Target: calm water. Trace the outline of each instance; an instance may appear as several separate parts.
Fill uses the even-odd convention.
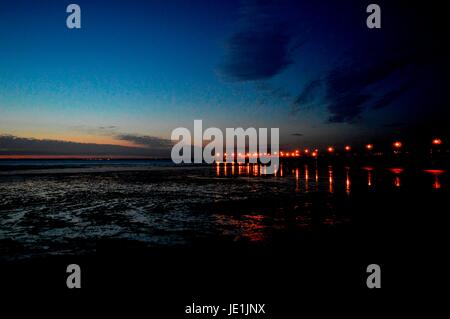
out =
[[[401,168],[378,169],[374,167],[340,167],[309,164],[281,165],[277,176],[263,176],[264,167],[257,165],[226,165],[176,167],[169,161],[2,161],[0,175],[0,255],[5,259],[35,256],[95,253],[102,242],[114,247],[116,242],[133,242],[145,247],[183,245],[204,241],[220,241],[253,245],[269,245],[274,242],[301,241],[304,236],[333,231],[352,224],[368,196],[381,196],[422,194],[426,197],[448,192],[448,173],[442,170],[407,171]]]

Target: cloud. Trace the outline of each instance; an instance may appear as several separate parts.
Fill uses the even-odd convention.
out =
[[[170,148],[159,147],[154,149],[146,147],[129,147],[116,145],[104,144],[80,143],[45,139],[23,138],[10,135],[0,135],[0,155],[75,155],[98,156],[136,156],[159,157],[170,157]]]
[[[402,71],[412,63],[415,59],[414,55],[402,54],[389,54],[391,53],[380,54],[375,57],[366,51],[360,56],[355,57],[352,64],[338,67],[330,71],[325,79],[326,89],[326,98],[329,103],[328,110],[330,114],[329,122],[352,122],[363,112],[369,101],[373,101],[375,94],[367,92],[372,92],[371,87],[382,84],[382,82],[397,74]],[[376,102],[374,107],[386,106],[391,103],[405,91],[409,87],[404,85],[404,89],[397,89],[392,91]]]
[[[327,111],[323,122],[334,123],[354,123],[360,120],[371,111],[389,107],[397,107],[406,112],[406,102],[413,108],[418,109],[431,100],[448,101],[448,94],[441,94],[439,83],[447,82],[449,65],[447,57],[449,50],[444,41],[446,34],[440,26],[443,22],[435,18],[433,10],[413,7],[405,11],[403,5],[394,3],[384,4],[386,8],[384,18],[389,27],[374,31],[361,26],[361,11],[351,1],[340,3],[330,1],[321,7],[321,12],[310,10],[306,4],[305,10],[300,10],[300,21],[308,21],[307,27],[313,31],[303,33],[303,41],[308,43],[308,50],[320,45],[327,59],[319,68],[312,64],[304,66],[312,51],[302,50],[290,58],[307,72],[299,73],[299,78],[305,83],[288,104],[293,114],[315,108]],[[301,30],[293,28],[290,34],[292,39]],[[313,19],[315,11],[321,19]],[[328,42],[331,37],[336,43]],[[413,115],[408,115],[412,121]]]
[[[387,92],[372,105],[372,109],[376,109],[375,110],[383,108],[387,106],[388,106],[402,95],[409,89],[411,85],[407,84],[397,89]]]
[[[334,123],[348,122],[351,123],[362,112],[364,103],[366,103],[371,97],[370,95],[357,93],[355,94],[347,94],[341,97],[336,99],[330,104],[329,103],[328,109],[331,114],[328,120],[329,122]]]
[[[295,113],[299,111],[300,109],[304,109],[312,107],[315,100],[322,85],[322,81],[318,79],[316,79],[309,82],[302,91],[295,99],[292,106],[292,112]]]
[[[280,11],[286,11],[289,7],[289,2],[283,1],[279,2],[269,1],[246,1],[241,8],[239,18],[238,29],[228,40],[226,44],[227,50],[224,63],[219,68],[221,74],[227,79],[233,81],[250,81],[270,78],[278,74],[293,62],[291,56],[292,51],[298,46],[298,43],[294,43],[292,34],[289,30],[289,15],[284,12],[280,15]]]
[[[302,90],[292,104],[292,109],[294,113],[306,108],[311,108],[317,105],[325,105],[329,113],[328,122],[333,123],[354,123],[366,109],[377,109],[388,106],[412,87],[412,80],[406,83],[404,79],[392,89],[380,97],[379,89],[385,82],[397,76],[419,61],[421,57],[415,53],[405,52],[376,52],[372,49],[366,48],[352,54],[351,63],[344,62],[328,70],[323,78],[310,81]]]
[[[149,148],[166,149],[173,146],[173,142],[170,140],[164,139],[157,137],[143,135],[129,134],[121,134],[115,136],[116,139],[131,142],[137,145]]]

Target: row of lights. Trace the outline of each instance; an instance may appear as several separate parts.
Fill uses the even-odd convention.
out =
[[[237,156],[242,158],[243,157],[247,158],[258,157],[268,157],[272,156],[271,153],[238,153]],[[291,152],[289,151],[280,151],[279,154],[280,157],[300,157],[300,150],[296,150]],[[304,153],[313,157],[317,157],[318,153],[318,148],[311,151],[308,148],[304,149]],[[392,144],[394,149],[400,149],[403,145],[401,141],[396,141]],[[436,138],[432,140],[432,145],[441,145],[443,140]],[[374,148],[374,144],[365,144],[365,148],[370,151]],[[332,145],[327,148],[328,153],[332,153],[336,150]],[[344,150],[348,152],[352,150],[352,147],[349,145],[344,146]],[[235,158],[236,153],[232,153],[231,156]],[[216,153],[216,157],[220,157],[220,153]],[[279,153],[274,152],[275,157]],[[227,157],[227,153],[225,153],[224,156]]]
[[[402,142],[398,141],[394,141],[392,145],[394,149],[399,149],[403,146]],[[437,146],[442,144],[442,140],[438,138],[436,138],[432,140],[432,144]],[[330,146],[326,149],[329,153],[333,153],[335,150],[336,149],[332,146]],[[374,147],[374,145],[372,144],[366,144],[365,147],[368,150],[372,150]],[[344,147],[345,151],[351,151],[351,149],[352,149],[350,145],[347,145]]]

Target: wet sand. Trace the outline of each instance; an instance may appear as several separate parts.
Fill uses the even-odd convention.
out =
[[[147,294],[160,301],[167,295],[183,300],[189,296],[225,298],[232,292],[234,297],[250,295],[271,300],[288,300],[293,297],[286,289],[286,284],[301,292],[342,290],[359,291],[364,290],[365,267],[374,261],[387,269],[384,284],[392,289],[402,289],[431,282],[430,271],[442,258],[443,223],[448,194],[447,173],[440,173],[437,188],[435,175],[425,172],[413,172],[362,167],[353,168],[322,166],[285,166],[277,176],[261,176],[258,167],[231,165],[181,168],[98,170],[94,171],[74,170],[51,174],[30,172],[0,176],[0,241],[2,282],[9,287],[44,287],[55,290],[65,290],[65,265],[76,262],[87,269],[85,287],[88,291],[101,291],[120,294],[137,292],[137,288],[153,287]],[[407,278],[415,272],[410,264],[418,265],[421,271],[413,283]]]

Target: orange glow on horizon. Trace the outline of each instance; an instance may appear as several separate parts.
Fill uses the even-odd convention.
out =
[[[97,155],[0,155],[0,159],[58,159],[73,159],[96,160],[102,160],[125,159],[154,159],[157,157],[141,156],[117,155],[108,156],[102,155],[95,156]]]

